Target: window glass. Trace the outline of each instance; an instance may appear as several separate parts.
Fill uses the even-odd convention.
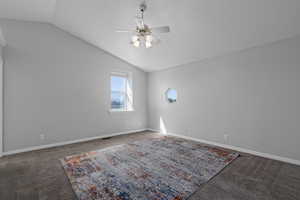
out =
[[[119,91],[125,92],[126,83],[126,79],[125,77],[117,76],[111,76],[111,89],[112,91],[116,91],[121,92]]]
[[[177,100],[177,91],[174,89],[168,89],[166,92],[166,98],[169,103],[175,103]]]
[[[112,74],[111,77],[111,110],[116,111],[128,111],[133,110],[132,103],[132,90],[130,77],[126,74],[122,75],[116,74]]]

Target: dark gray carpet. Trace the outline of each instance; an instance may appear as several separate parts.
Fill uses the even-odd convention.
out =
[[[57,200],[55,199],[64,200],[76,199],[70,184],[58,160],[66,156],[103,148],[118,144],[149,138],[157,137],[158,135],[154,133],[146,132],[115,137],[108,140],[95,140],[95,141],[43,150],[5,157],[0,159],[0,199],[7,200]],[[292,165],[267,159],[245,154],[241,154],[242,156],[238,158],[224,170],[210,181],[202,188],[195,193],[189,200],[288,200],[300,200],[300,166]]]

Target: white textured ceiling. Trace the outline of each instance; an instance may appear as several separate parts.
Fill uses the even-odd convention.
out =
[[[146,13],[146,22],[151,26],[170,25],[171,33],[160,36],[162,43],[150,49],[134,48],[129,44],[130,34],[115,33],[115,29],[126,28],[134,28],[134,18],[140,0],[57,0],[55,5],[55,0],[0,0],[0,17],[44,21],[50,21],[57,26],[97,46],[126,61],[147,71],[160,70],[191,62],[213,57],[286,38],[300,34],[300,0],[294,0],[169,0],[148,0],[149,9]]]
[[[53,14],[54,16],[56,0],[0,0],[0,18],[4,18],[15,19],[24,20],[35,21],[50,22],[52,19]]]

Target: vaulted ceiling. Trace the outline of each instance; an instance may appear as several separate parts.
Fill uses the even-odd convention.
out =
[[[35,21],[49,22],[77,36],[146,71],[160,70],[196,61],[214,57],[294,36],[300,34],[300,0],[228,0],[224,1],[214,0],[147,0],[149,8],[146,13],[146,22],[151,26],[169,25],[172,33],[160,35],[161,43],[151,49],[135,48],[129,44],[131,34],[125,33],[116,33],[115,29],[122,29],[135,28],[134,17],[142,0],[18,0],[0,0],[0,18],[8,18]]]

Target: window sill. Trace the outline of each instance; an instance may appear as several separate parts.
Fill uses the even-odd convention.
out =
[[[111,109],[110,108],[109,113],[130,113],[136,111],[134,110],[119,110],[115,109]]]

